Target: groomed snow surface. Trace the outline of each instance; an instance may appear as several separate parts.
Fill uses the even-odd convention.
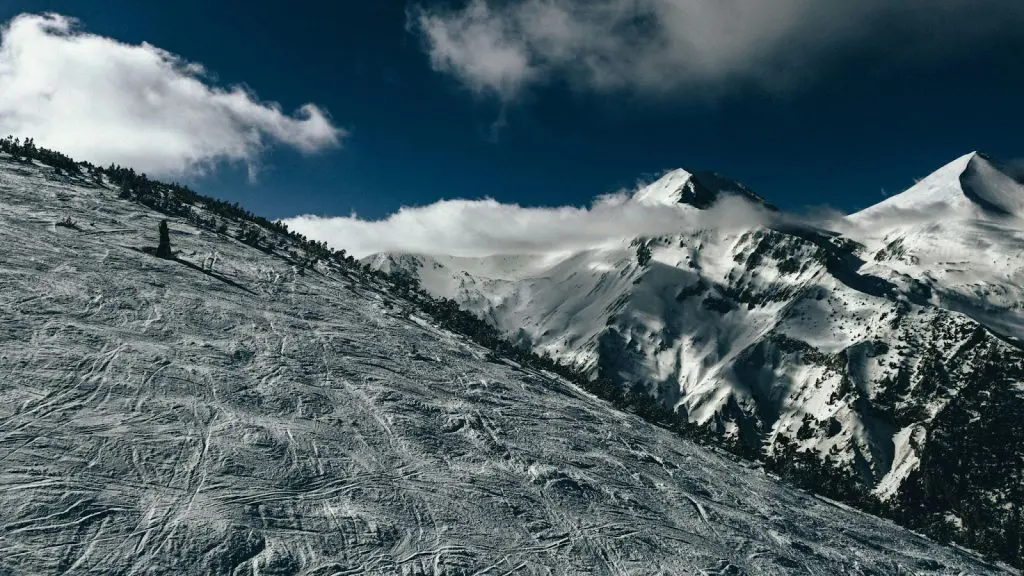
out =
[[[880,520],[781,486],[757,470],[713,453],[608,405],[555,377],[484,359],[488,351],[432,326],[401,301],[328,268],[301,273],[282,259],[173,219],[171,239],[180,259],[200,267],[205,255],[220,252],[213,274],[135,250],[156,244],[159,214],[119,199],[113,190],[74,186],[48,168],[18,164],[0,155],[0,512],[0,574],[382,574],[422,575],[584,574],[985,574],[1005,571]],[[81,230],[53,225],[69,215]]]

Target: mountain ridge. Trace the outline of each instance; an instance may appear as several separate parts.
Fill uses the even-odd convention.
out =
[[[940,207],[951,209],[953,217],[1021,217],[1024,213],[1024,188],[1009,175],[999,168],[989,156],[979,152],[971,152],[947,164],[905,191],[851,216],[855,219],[863,219],[887,210],[904,209],[909,210]],[[948,185],[954,179],[958,182],[955,186]]]
[[[1007,557],[1021,556],[1019,502],[997,482],[975,492],[961,486],[963,502],[951,501],[922,485],[943,485],[942,474],[963,476],[935,457],[948,424],[969,404],[999,420],[1024,411],[1024,399],[1013,382],[1022,382],[1020,341],[1023,331],[1024,229],[1013,214],[1017,188],[983,156],[971,152],[946,165],[904,193],[842,220],[842,230],[826,233],[785,217],[741,230],[701,229],[658,237],[627,240],[617,247],[575,251],[545,268],[498,281],[469,271],[463,261],[381,254],[365,260],[379,270],[402,269],[417,276],[426,291],[452,298],[525,345],[617,382],[622,389],[652,396],[683,419],[713,430],[725,442],[753,457],[817,460],[815,467],[838,470],[853,486],[836,490],[869,493],[849,497],[879,499],[897,508],[916,510],[918,525],[970,541],[975,530]],[[691,174],[674,170],[632,196],[635,202],[681,203]],[[1014,440],[986,465],[994,479],[1021,483],[1024,446]],[[996,429],[976,424],[964,425],[961,451],[976,451]],[[998,528],[987,530],[982,519],[970,520],[969,500],[995,516]],[[640,248],[650,251],[650,263],[637,261]],[[980,398],[1001,397],[1002,406]]]

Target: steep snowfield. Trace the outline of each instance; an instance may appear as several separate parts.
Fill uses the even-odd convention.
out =
[[[970,574],[999,573],[1000,569],[884,522],[780,486],[756,470],[709,452],[617,410],[553,376],[485,360],[486,351],[432,325],[401,301],[328,267],[302,272],[285,259],[171,219],[172,241],[180,262],[158,260],[135,249],[154,245],[160,214],[116,198],[114,191],[70,182],[47,167],[27,166],[0,155],[0,483],[0,573],[347,574]],[[211,273],[201,271],[203,259],[215,250],[220,256]],[[79,230],[54,225],[71,216]]]
[[[784,218],[746,229],[710,228],[560,256],[546,268],[471,267],[447,257],[381,254],[369,260],[380,269],[400,268],[420,274],[425,289],[456,300],[535,348],[614,378],[625,387],[642,386],[691,421],[710,426],[728,441],[771,456],[791,447],[814,454],[819,463],[856,478],[883,499],[902,499],[909,481],[915,505],[944,514],[955,534],[969,510],[966,496],[935,504],[935,490],[917,488],[957,476],[937,463],[941,422],[960,421],[961,451],[973,451],[1001,432],[990,423],[1024,408],[1019,342],[1024,335],[1024,189],[981,155],[972,154],[952,162],[905,193],[851,217],[842,226],[846,236],[790,223]],[[1020,502],[1014,491],[1024,447],[1015,439],[986,464],[987,481],[971,487],[986,512],[1001,517],[981,524],[1019,525]],[[689,204],[686,209],[701,210],[722,194],[741,194],[763,203],[743,187],[717,177],[718,189],[679,169],[634,194],[633,201],[649,204]],[[637,264],[636,246],[649,245],[654,259],[647,267]],[[500,258],[538,263],[539,255]]]

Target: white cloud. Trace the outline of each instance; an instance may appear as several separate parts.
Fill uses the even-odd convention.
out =
[[[476,200],[445,200],[421,207],[406,207],[382,220],[362,220],[358,216],[338,217],[299,216],[285,220],[290,229],[359,257],[379,252],[403,252],[468,256],[481,256],[506,253],[548,253],[591,247],[638,237],[664,235],[702,228],[750,227],[776,218],[762,209],[738,198],[726,198],[708,210],[698,212],[686,206],[653,205],[632,201],[626,193],[598,197],[589,208],[573,207],[534,208],[500,203],[492,199]]]
[[[1024,2],[1017,0],[623,0],[471,0],[461,9],[416,8],[409,13],[410,27],[422,35],[434,69],[451,74],[474,91],[512,100],[527,86],[562,76],[580,87],[602,91],[622,89],[665,94],[692,87],[691,95],[717,90],[740,81],[770,88],[787,86],[810,73],[817,61],[851,46],[883,46],[887,58],[910,55],[939,57],[983,39],[1017,33],[1024,20]]]
[[[510,32],[502,18],[496,16],[484,2],[474,2],[455,18],[448,18],[418,10],[421,29],[431,47],[430,54],[433,67],[438,70],[456,74],[474,90],[483,91],[490,89],[502,93],[514,93],[534,75],[525,46],[508,36]]]
[[[292,115],[284,114],[276,103],[261,102],[245,87],[224,88],[211,85],[203,67],[149,44],[131,45],[77,30],[75,21],[57,14],[16,16],[0,33],[0,135],[34,137],[37,143],[98,164],[119,163],[156,176],[203,172],[219,162],[244,162],[253,170],[266,147],[273,144],[287,145],[308,153],[339,145],[346,132],[334,126],[324,110],[307,103]]]

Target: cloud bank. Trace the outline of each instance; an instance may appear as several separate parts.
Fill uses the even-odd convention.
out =
[[[529,86],[563,77],[578,87],[600,91],[624,89],[645,93],[676,93],[683,89],[717,90],[736,83],[750,83],[769,88],[786,87],[806,76],[818,61],[847,48],[873,45],[884,49],[888,59],[901,54],[936,58],[994,36],[1016,34],[1024,20],[1024,1],[1005,0],[712,0],[470,0],[459,9],[415,7],[409,14],[409,27],[421,36],[434,69],[451,75],[476,92],[511,101]]]
[[[474,200],[444,200],[421,207],[406,207],[382,220],[364,220],[357,216],[339,217],[298,216],[283,221],[293,230],[360,258],[378,252],[399,252],[469,256],[483,256],[499,254],[548,253],[589,248],[641,237],[665,235],[706,228],[744,228],[768,222],[777,217],[742,199],[727,197],[708,210],[698,211],[683,205],[653,205],[634,201],[627,193],[598,197],[589,207],[564,207],[542,208],[500,203],[492,199]]]
[[[869,242],[894,228],[930,224],[958,216],[949,202],[938,201],[911,207],[885,205],[852,216],[826,206],[810,207],[794,212],[782,212],[770,210],[739,195],[724,194],[709,208],[699,209],[662,198],[666,186],[679,186],[678,175],[673,171],[652,184],[639,184],[637,189],[596,197],[590,206],[530,207],[502,203],[492,199],[470,200],[442,200],[428,205],[402,208],[388,217],[376,220],[363,219],[354,214],[347,217],[298,216],[282,221],[292,230],[359,258],[383,252],[479,257],[504,254],[555,254],[622,244],[637,239],[714,230],[721,233],[744,232],[757,227],[810,229],[838,233],[856,241]]]
[[[346,132],[334,126],[324,109],[308,103],[291,115],[283,114],[278,104],[261,101],[245,87],[222,88],[212,85],[203,67],[147,43],[133,46],[78,30],[75,20],[57,14],[17,16],[0,30],[0,134],[35,138],[37,143],[98,164],[118,163],[155,175],[179,175],[206,171],[219,162],[243,162],[253,169],[258,166],[260,154],[271,144],[287,145],[307,154],[339,145]]]

